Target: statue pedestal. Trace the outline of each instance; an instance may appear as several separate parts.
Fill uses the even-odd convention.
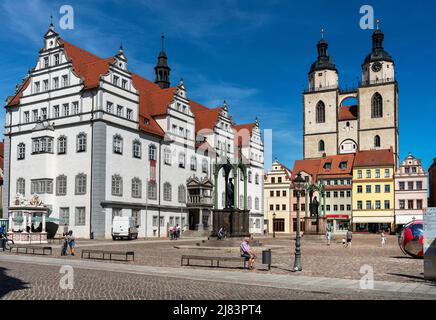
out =
[[[249,210],[244,210],[229,208],[224,209],[213,210],[213,229],[212,236],[217,236],[219,231],[221,227],[224,227],[226,231],[226,236],[231,237],[246,237],[250,236],[249,229]]]
[[[319,225],[317,233],[317,226],[316,224],[317,220],[315,217],[305,217],[304,220],[305,221],[304,226],[304,234],[311,235],[325,235],[326,231],[326,218],[324,217],[319,217],[318,220]]]

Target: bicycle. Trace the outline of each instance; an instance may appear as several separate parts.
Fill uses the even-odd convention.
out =
[[[3,251],[10,251],[13,245],[14,245],[14,241],[12,239],[6,238],[5,239],[1,239],[2,241],[5,240],[3,248]]]

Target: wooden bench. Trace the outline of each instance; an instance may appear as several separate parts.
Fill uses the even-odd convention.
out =
[[[132,257],[131,261],[134,261],[134,252],[132,251],[110,251],[106,250],[88,249],[83,249],[81,252],[81,258],[86,258],[86,253],[88,259],[112,260],[119,260],[121,259],[112,259],[112,256],[125,256],[125,259],[124,259],[120,261],[129,261],[128,258],[130,256]],[[105,259],[108,257],[109,255],[109,259]],[[92,254],[95,254],[93,257]],[[97,258],[95,255],[98,255]]]
[[[45,254],[52,255],[52,247],[48,246],[44,246],[26,245],[19,245],[13,244],[15,245],[11,245],[9,249],[9,252],[12,252],[12,249],[17,249],[16,251],[17,253],[34,254],[47,255]],[[25,252],[19,252],[19,249],[25,249]],[[40,253],[36,253],[36,251],[40,251]]]
[[[219,267],[219,262],[222,261],[232,261],[243,262],[244,270],[246,267],[246,262],[247,262],[246,258],[242,257],[226,257],[210,256],[206,256],[186,255],[182,255],[181,260],[181,266],[183,266],[183,263],[186,259],[187,261],[186,267],[190,265],[190,260],[197,260],[210,261],[211,263],[211,267],[215,266],[214,265],[213,262],[216,261],[216,267]]]

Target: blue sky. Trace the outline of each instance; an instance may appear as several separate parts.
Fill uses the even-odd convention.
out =
[[[393,55],[396,65],[396,78],[399,83],[400,133],[400,154],[403,159],[409,151],[422,160],[427,170],[436,153],[435,131],[436,105],[433,100],[435,75],[436,29],[433,21],[436,5],[434,1],[341,1],[337,0],[277,1],[237,0],[179,1],[174,0],[108,1],[80,1],[2,0],[0,4],[0,44],[2,48],[0,55],[0,96],[3,100],[14,92],[15,86],[35,63],[38,51],[42,45],[42,38],[48,27],[50,14],[54,15],[56,28],[64,38],[102,57],[114,56],[122,42],[132,71],[154,80],[153,69],[160,46],[160,36],[163,31],[166,35],[166,49],[172,71],[172,84],[183,78],[190,97],[210,107],[216,107],[226,100],[236,123],[252,122],[257,115],[263,129],[273,129],[273,156],[292,168],[294,160],[302,157],[302,91],[307,85],[307,73],[316,56],[316,44],[320,37],[321,26],[325,28],[325,37],[329,42],[330,54],[338,67],[341,87],[355,86],[360,76],[360,68],[365,56],[371,51],[371,30],[363,30],[359,28],[360,7],[366,4],[373,5],[376,17],[381,19],[381,28],[385,34],[385,49]],[[60,7],[65,4],[73,5],[75,30],[59,30]],[[4,110],[0,115],[4,123]]]

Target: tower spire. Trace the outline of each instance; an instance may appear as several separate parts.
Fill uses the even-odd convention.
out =
[[[321,28],[321,39],[324,39],[324,28]]]
[[[168,65],[167,60],[167,56],[164,49],[164,41],[165,37],[164,33],[162,33],[161,38],[161,50],[158,56],[158,61],[156,66],[155,67],[155,83],[161,87],[162,89],[167,88],[169,88],[170,84],[170,68]]]
[[[376,22],[376,30],[379,30],[380,19],[377,19]]]

